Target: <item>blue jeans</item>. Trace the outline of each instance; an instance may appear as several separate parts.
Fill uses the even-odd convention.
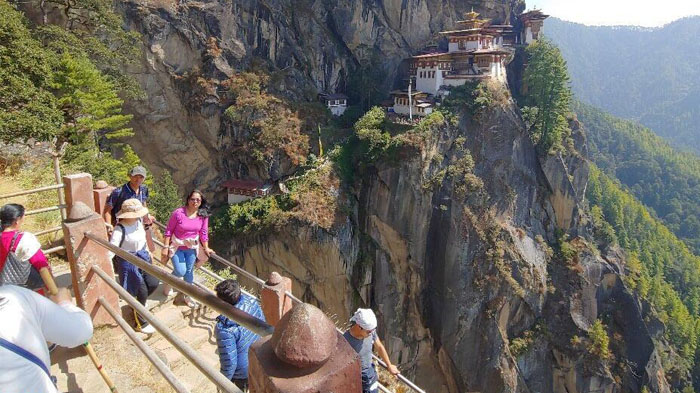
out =
[[[362,383],[362,389],[363,393],[378,393],[378,377],[374,363],[372,366],[366,369],[363,369],[361,373]]]
[[[183,250],[177,250],[171,259],[173,264],[173,270],[172,274],[178,277],[183,277],[185,282],[192,283],[194,278],[194,265],[197,259],[196,249],[185,249]]]

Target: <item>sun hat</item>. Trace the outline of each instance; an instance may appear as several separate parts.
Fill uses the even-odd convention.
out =
[[[148,214],[148,209],[142,205],[140,201],[135,198],[124,201],[118,214],[117,213],[117,218],[121,219],[124,218],[140,218]]]
[[[130,176],[134,176],[139,175],[143,176],[145,178],[147,174],[147,173],[146,169],[142,166],[139,165],[131,169],[131,170],[129,173]]]
[[[366,309],[358,308],[354,315],[350,319],[350,321],[354,322],[358,325],[365,330],[372,330],[376,329],[377,325],[377,321],[376,317],[374,313],[371,309]]]

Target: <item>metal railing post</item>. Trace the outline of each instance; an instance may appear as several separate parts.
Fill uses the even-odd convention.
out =
[[[179,393],[189,393],[189,391],[179,380],[150,347],[135,333],[131,327],[113,307],[105,300],[103,296],[99,296],[98,301],[105,309],[131,340],[161,374],[168,383]]]
[[[93,266],[92,271],[113,289],[128,304],[142,317],[148,321],[152,326],[196,367],[213,383],[227,392],[232,393],[243,393],[238,388],[217,369],[213,367],[194,350],[177,336],[173,334],[171,330],[159,320],[124,289],[111,278],[101,269],[97,266]]]

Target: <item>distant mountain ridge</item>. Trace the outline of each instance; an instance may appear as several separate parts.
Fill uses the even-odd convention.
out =
[[[621,117],[638,121],[669,141],[675,147],[700,154],[700,38],[700,16],[681,19],[660,28],[652,28],[621,26],[590,26],[549,18],[545,23],[545,35],[558,45],[567,61],[572,80],[572,87],[578,99]]]

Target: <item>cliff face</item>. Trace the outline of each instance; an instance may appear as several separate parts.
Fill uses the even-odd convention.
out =
[[[138,0],[118,3],[129,27],[142,33],[144,44],[143,59],[140,66],[130,71],[137,77],[147,96],[145,100],[129,103],[127,110],[135,115],[133,125],[137,135],[130,142],[151,168],[170,170],[176,182],[183,186],[197,186],[213,192],[219,180],[243,173],[263,179],[280,176],[286,173],[269,174],[251,167],[244,158],[232,153],[222,117],[223,110],[229,105],[221,85],[235,70],[273,67],[277,75],[270,88],[292,100],[314,100],[318,92],[346,91],[348,78],[358,67],[359,62],[373,57],[382,60],[376,64],[386,76],[384,90],[391,88],[400,62],[434,39],[437,32],[453,26],[471,7],[496,21],[509,21],[514,9],[523,6],[518,0],[499,1],[489,0],[467,3],[459,1],[388,0],[382,1],[272,0],[210,1]]]
[[[497,105],[475,119],[466,115],[429,136],[423,148],[396,163],[378,163],[346,193],[353,204],[345,219],[329,231],[294,223],[275,232],[230,242],[229,256],[260,277],[274,270],[293,278],[296,294],[345,320],[357,306],[372,306],[380,318],[380,332],[393,358],[411,378],[431,392],[638,392],[644,383],[654,392],[669,392],[653,339],[660,333],[647,331],[639,302],[623,286],[624,259],[613,249],[600,254],[590,242],[589,224],[582,205],[588,174],[583,133],[573,123],[577,153],[538,157],[512,100]],[[170,170],[177,184],[214,191],[221,180],[243,171],[261,179],[271,175],[248,168],[245,153],[233,153],[223,111],[230,103],[221,84],[237,70],[248,68],[262,59],[277,72],[270,88],[292,100],[313,99],[317,92],[341,90],[360,60],[378,55],[387,76],[385,90],[392,84],[400,61],[433,39],[435,33],[449,27],[470,7],[498,21],[508,21],[518,1],[321,1],[246,0],[167,3],[123,2],[120,6],[130,26],[144,33],[144,57],[140,68],[132,70],[146,92],[147,100],[130,103],[136,134],[131,144],[150,167]],[[614,358],[606,360],[591,355],[589,333],[596,318],[604,320],[611,333]],[[551,249],[561,239],[557,228],[568,234],[575,255],[565,258]],[[458,171],[468,151],[474,161],[473,175]]]
[[[446,126],[428,138],[425,148],[397,164],[381,164],[354,186],[355,207],[349,218],[329,232],[293,224],[277,233],[231,243],[232,255],[244,266],[263,275],[274,269],[293,278],[295,287],[308,300],[336,314],[342,323],[358,305],[370,305],[380,315],[380,334],[386,342],[392,356],[419,385],[432,392],[638,392],[644,382],[654,392],[669,392],[659,359],[636,298],[626,290],[621,277],[625,261],[615,249],[601,254],[586,239],[590,238],[580,196],[586,185],[587,163],[578,155],[565,154],[539,159],[511,102],[490,110],[476,121],[465,115],[456,126]],[[459,192],[462,177],[435,177],[444,169],[459,163],[467,150],[475,162],[473,173],[484,182],[465,194]],[[606,360],[590,355],[588,334],[596,319],[602,319],[611,330],[613,359]],[[549,247],[557,242],[557,227],[570,234],[575,256],[565,260]],[[580,149],[584,151],[582,135],[574,135]]]

